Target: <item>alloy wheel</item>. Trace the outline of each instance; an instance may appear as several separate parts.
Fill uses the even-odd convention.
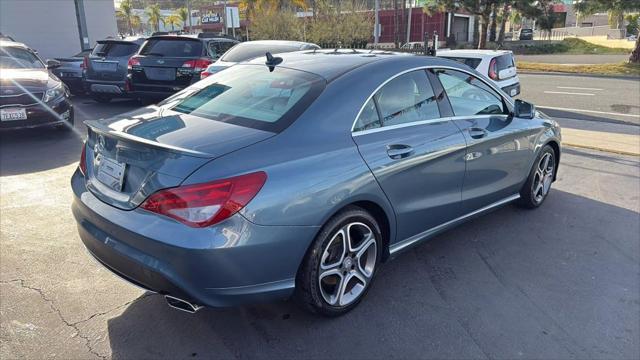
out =
[[[548,193],[552,184],[555,167],[555,159],[552,153],[546,152],[542,156],[537,165],[532,184],[532,196],[535,202],[538,203],[542,202]]]
[[[327,244],[321,257],[318,281],[322,297],[329,305],[342,307],[350,304],[357,300],[364,292],[372,279],[377,259],[377,239],[369,226],[360,222],[352,222],[339,229]]]

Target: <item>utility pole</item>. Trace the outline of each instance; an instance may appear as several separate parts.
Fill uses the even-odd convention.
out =
[[[227,0],[224,0],[223,11],[223,30],[225,35],[227,35],[228,34],[227,29]]]
[[[375,15],[374,36],[374,48],[377,48],[379,42],[380,30],[379,16],[380,0],[375,0]],[[314,7],[314,11],[315,13],[315,9]]]
[[[193,32],[192,31],[192,24],[191,7],[191,2],[190,0],[186,0],[187,4],[188,16],[189,29],[189,33]]]
[[[413,5],[412,4],[412,0],[409,0],[408,18],[407,31],[406,39],[406,43],[409,43],[410,41],[411,30],[412,20],[412,9]]]

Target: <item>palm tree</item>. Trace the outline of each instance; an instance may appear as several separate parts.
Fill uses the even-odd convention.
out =
[[[164,24],[165,23],[163,18],[161,14],[161,10],[159,5],[156,3],[157,4],[150,5],[146,10],[146,14],[148,18],[148,22],[156,32],[160,30],[160,23]]]
[[[175,31],[175,25],[177,25],[181,23],[182,22],[180,16],[176,15],[177,14],[173,14],[168,16],[164,19],[164,23],[171,26],[171,30],[174,31]]]
[[[175,15],[177,15],[180,19],[181,20],[183,25],[183,29],[187,26],[189,18],[189,13],[187,8],[183,7],[176,9]]]
[[[131,18],[131,24],[132,28],[136,31],[134,32],[137,33],[141,32],[141,20],[140,16],[136,15],[132,15]]]
[[[117,16],[125,21],[128,25],[129,35],[133,35],[132,16],[133,18],[133,7],[132,0],[122,0],[117,11]]]

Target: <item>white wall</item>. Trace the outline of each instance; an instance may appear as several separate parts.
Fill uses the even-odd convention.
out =
[[[35,0],[0,0],[0,32],[13,37],[16,41],[24,43],[38,51],[42,59],[57,57],[70,56],[80,51],[80,45],[74,0],[51,0],[47,1]]]
[[[0,0],[0,30],[3,34],[8,35],[38,51],[43,59],[70,56],[79,52],[81,47],[74,0]],[[114,5],[113,0],[83,0],[90,43],[93,47],[96,40],[117,34]]]

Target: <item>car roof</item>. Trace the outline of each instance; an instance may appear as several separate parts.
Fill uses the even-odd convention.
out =
[[[453,56],[466,58],[481,57],[493,57],[498,55],[511,54],[513,51],[505,50],[488,50],[466,49],[462,49],[458,50],[440,50],[436,51],[436,56]]]
[[[224,42],[239,42],[236,40],[227,38],[222,36],[218,37],[198,37],[198,35],[190,35],[192,34],[184,35],[178,35],[170,34],[168,35],[161,35],[151,36],[146,40],[159,39],[186,39],[191,40],[210,41],[212,40]]]
[[[286,68],[290,68],[315,74],[325,78],[327,82],[331,82],[342,75],[352,70],[368,64],[380,61],[392,61],[392,59],[409,58],[414,58],[418,57],[412,54],[379,50],[326,49],[319,50],[307,50],[288,53],[278,54],[283,60],[279,66]],[[246,64],[259,64],[264,65],[265,61],[265,57],[260,57],[247,61]],[[438,63],[445,61],[449,64],[451,60],[442,60],[432,57],[426,56],[422,58],[426,58],[434,59]]]
[[[314,45],[318,46],[317,45],[313,43],[297,41],[283,40],[255,40],[251,41],[248,41],[240,43],[241,44],[252,45],[250,44],[267,45],[288,45],[293,46]]]
[[[4,46],[11,47],[20,47],[28,49],[30,49],[28,46],[22,43],[14,41],[8,40],[0,40],[0,47],[6,47]]]

